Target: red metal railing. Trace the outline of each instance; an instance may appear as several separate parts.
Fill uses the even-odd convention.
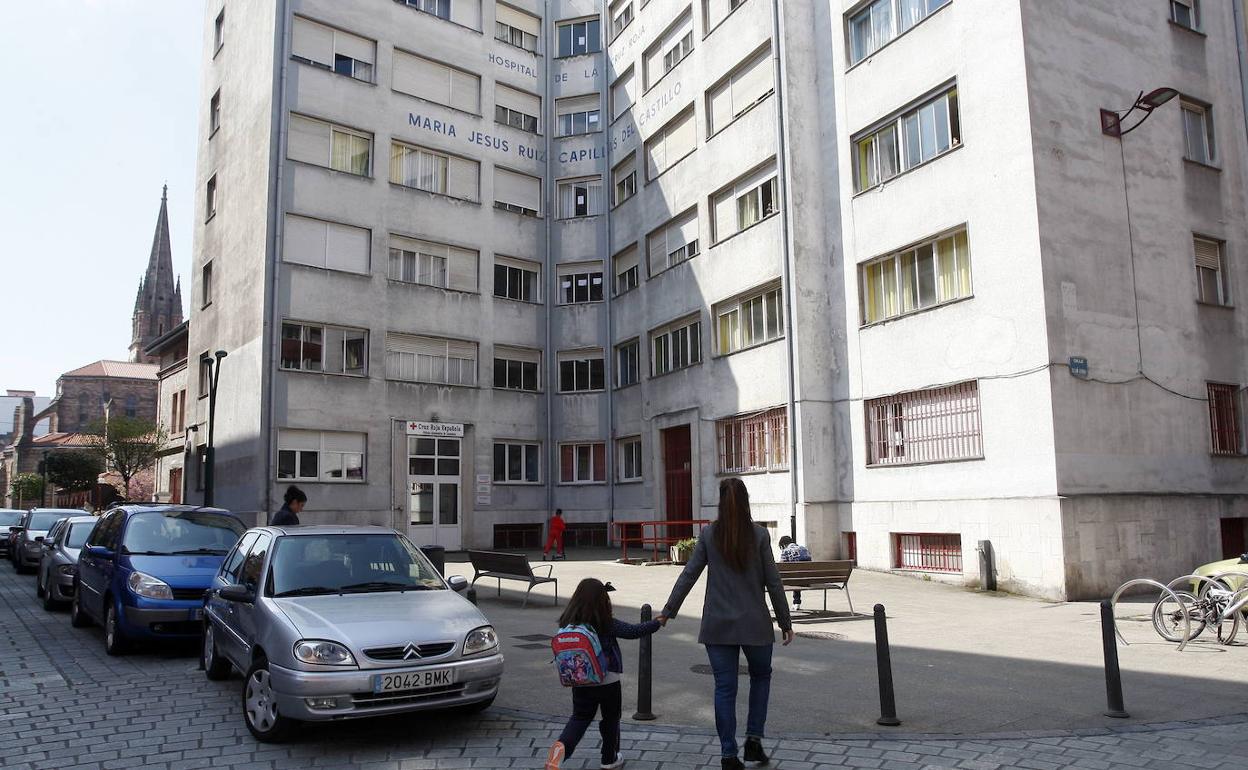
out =
[[[666,551],[667,547],[687,537],[690,531],[699,532],[704,527],[710,524],[710,519],[691,519],[689,520],[669,520],[614,522],[617,540],[622,544],[622,561],[628,561],[628,549],[630,544],[653,547],[654,561],[664,561],[660,556],[660,548]]]
[[[899,533],[894,535],[895,547],[895,556],[894,567],[902,569],[913,569],[936,572],[961,572],[963,565],[961,538],[960,534],[934,533]]]

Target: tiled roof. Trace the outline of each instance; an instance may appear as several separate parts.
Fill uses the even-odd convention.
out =
[[[89,434],[57,432],[47,434],[33,439],[32,444],[39,447],[87,447],[92,446],[92,438]]]
[[[127,362],[106,360],[101,360],[68,372],[61,376],[70,377],[110,377],[136,379],[156,380],[158,368],[157,364]]]

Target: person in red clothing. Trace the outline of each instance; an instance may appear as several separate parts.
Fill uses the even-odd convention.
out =
[[[548,535],[543,552],[543,561],[547,560],[553,546],[557,546],[553,558],[558,559],[566,558],[564,551],[564,532],[566,528],[566,523],[563,518],[561,509],[557,509],[548,522]]]

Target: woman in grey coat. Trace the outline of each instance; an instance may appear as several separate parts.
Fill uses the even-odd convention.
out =
[[[769,597],[786,646],[794,639],[790,614],[766,529],[752,522],[747,489],[739,477],[722,479],[719,490],[718,520],[703,530],[686,567],[677,580],[661,616],[673,618],[704,569],[710,566],[698,642],[705,645],[714,676],[715,725],[721,741],[723,770],[738,770],[744,766],[737,755],[736,726],[736,703],[739,655],[744,652],[749,670],[750,686],[744,760],[765,763],[769,760],[762,748],[770,688],[772,651],[775,640],[771,616],[764,598],[764,588]]]

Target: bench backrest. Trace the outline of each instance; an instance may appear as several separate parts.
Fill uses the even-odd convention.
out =
[[[848,579],[852,573],[854,565],[852,560],[834,560],[830,561],[778,562],[777,567],[782,578],[801,579],[822,579],[832,581],[843,581]]]
[[[478,572],[493,572],[528,577],[533,577],[532,569],[528,562],[527,556],[521,553],[510,553],[494,551],[485,551],[469,550],[468,553],[471,563]]]

